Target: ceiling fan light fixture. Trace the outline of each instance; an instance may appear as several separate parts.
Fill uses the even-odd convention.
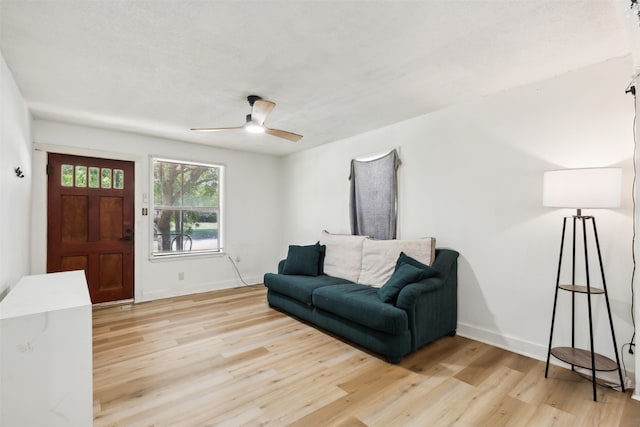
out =
[[[255,134],[265,133],[269,135],[295,142],[301,139],[302,135],[297,134],[283,130],[275,129],[264,126],[265,120],[276,105],[274,102],[265,100],[258,96],[254,95],[250,95],[246,98],[251,107],[251,113],[246,115],[246,120],[244,124],[236,127],[216,128],[191,128],[191,130],[198,131],[207,131],[211,132],[218,131],[224,131],[244,129],[247,132]]]
[[[261,125],[258,124],[254,122],[247,122],[245,126],[245,130],[250,133],[257,134],[263,133],[265,132],[265,128]]]

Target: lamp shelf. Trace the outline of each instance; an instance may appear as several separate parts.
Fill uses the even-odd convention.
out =
[[[564,285],[559,285],[559,288],[566,291],[578,293],[582,293],[589,294],[589,290],[588,286],[563,284]],[[604,289],[594,287],[590,287],[590,294],[603,294],[605,293]]]
[[[592,369],[592,365],[591,352],[583,349],[570,347],[555,347],[551,349],[551,355],[558,359],[571,365],[586,369]],[[604,356],[597,353],[593,353],[596,371],[614,371],[618,370],[618,364],[614,361]]]

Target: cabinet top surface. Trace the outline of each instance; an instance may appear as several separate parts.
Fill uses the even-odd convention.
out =
[[[0,319],[6,319],[15,317],[85,306],[91,306],[91,301],[89,295],[84,271],[75,271],[28,276],[23,277],[0,303]]]

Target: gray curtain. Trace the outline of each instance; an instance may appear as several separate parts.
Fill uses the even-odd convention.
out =
[[[397,170],[401,162],[395,149],[382,157],[367,161],[352,160],[350,178],[351,184],[350,203],[351,231],[353,235],[366,235],[376,239],[396,239],[397,207]]]

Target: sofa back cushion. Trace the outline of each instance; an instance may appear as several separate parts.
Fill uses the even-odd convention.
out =
[[[342,235],[333,234],[323,231],[320,240],[320,244],[326,246],[324,261],[324,274],[331,276],[347,279],[353,282],[358,282],[362,264],[362,258],[363,242],[369,238],[366,236]]]
[[[376,287],[382,287],[389,279],[392,275],[395,269],[397,261],[401,252],[413,258],[426,265],[431,265],[435,258],[435,238],[421,238],[423,239],[403,240],[378,240],[368,239],[363,241],[361,269],[357,283],[369,285]]]

